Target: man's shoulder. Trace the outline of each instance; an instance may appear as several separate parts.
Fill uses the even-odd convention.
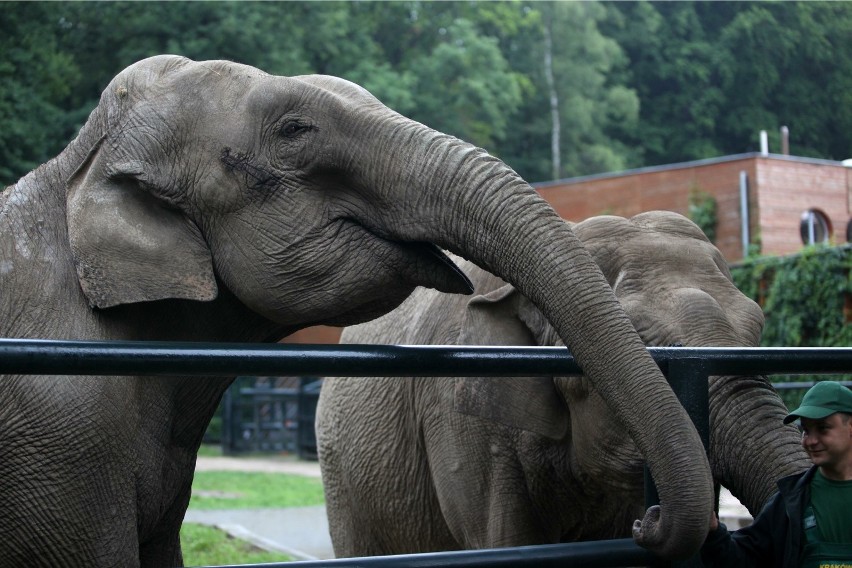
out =
[[[818,467],[814,465],[809,468],[800,472],[781,478],[776,482],[780,493],[783,494],[788,493],[795,490],[799,490],[809,484]]]

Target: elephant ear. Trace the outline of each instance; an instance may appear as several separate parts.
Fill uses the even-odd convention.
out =
[[[569,419],[566,405],[549,377],[460,377],[455,380],[454,407],[456,412],[483,418],[502,424],[533,432],[557,440],[562,439],[568,431]],[[459,339],[459,344],[474,345],[509,345],[524,346],[535,345],[535,338],[538,334],[524,323],[521,312],[525,305],[531,305],[509,284],[487,294],[473,297],[468,304]]]
[[[134,160],[116,161],[111,159],[104,136],[92,149],[86,159],[67,182],[66,206],[69,239],[80,285],[92,307],[106,308],[122,304],[167,299],[213,300],[217,294],[211,254],[198,228],[179,211],[154,195],[164,179],[151,164]]]

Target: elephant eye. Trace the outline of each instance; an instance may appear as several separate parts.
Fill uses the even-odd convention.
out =
[[[282,136],[289,137],[293,137],[299,134],[312,129],[309,125],[294,121],[285,122],[279,131]]]

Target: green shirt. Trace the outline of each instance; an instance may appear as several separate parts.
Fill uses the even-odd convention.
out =
[[[811,502],[821,542],[844,543],[852,544],[852,481],[837,481],[825,478],[818,469],[811,482]]]

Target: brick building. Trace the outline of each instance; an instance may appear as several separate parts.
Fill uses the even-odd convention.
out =
[[[717,204],[716,245],[730,263],[742,259],[748,243],[760,242],[762,254],[780,255],[793,253],[801,249],[805,240],[843,243],[848,241],[848,229],[852,204],[852,170],[839,162],[774,154],[751,153],[676,164],[534,184],[539,193],[567,220],[578,221],[597,215],[612,214],[627,217],[649,210],[668,210],[688,215],[689,194],[697,192],[713,196]]]
[[[852,169],[839,162],[769,153],[750,153],[682,163],[533,184],[562,217],[570,221],[579,221],[602,213],[629,217],[644,211],[668,210],[688,215],[690,194],[712,195],[717,205],[716,245],[730,263],[742,259],[749,243],[759,242],[762,254],[779,255],[794,253],[801,249],[804,241],[843,243],[850,241],[850,218],[852,214]],[[341,331],[337,328],[319,326],[300,331],[285,339],[286,343],[337,343]]]

